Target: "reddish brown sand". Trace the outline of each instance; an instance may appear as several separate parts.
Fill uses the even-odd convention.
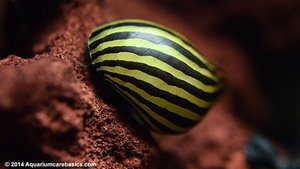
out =
[[[261,95],[249,61],[239,45],[224,37],[215,35],[209,30],[220,21],[224,13],[229,13],[230,9],[226,8],[222,11],[200,8],[198,16],[190,17],[198,12],[190,12],[184,8],[179,11],[175,11],[177,7],[169,7],[167,0],[160,4],[155,2],[134,0],[128,1],[110,0],[105,2],[94,0],[78,0],[70,2],[62,2],[59,7],[60,14],[49,21],[45,27],[37,33],[38,37],[31,47],[31,51],[35,54],[31,59],[25,59],[12,55],[5,59],[0,61],[0,85],[1,135],[0,147],[2,152],[0,158],[2,165],[4,161],[25,161],[84,162],[97,162],[97,168],[171,168],[206,169],[248,169],[244,154],[244,145],[252,132],[245,123],[260,124],[267,116],[259,113],[265,112],[267,104]],[[93,28],[97,25],[118,18],[145,18],[169,26],[187,36],[207,59],[219,66],[223,70],[226,77],[226,86],[224,92],[201,122],[189,132],[175,136],[152,133],[148,135],[141,129],[128,120],[123,110],[117,110],[113,103],[104,101],[101,80],[87,68],[80,65],[84,60],[84,49],[87,38]],[[192,6],[194,1],[190,0],[186,2]]]

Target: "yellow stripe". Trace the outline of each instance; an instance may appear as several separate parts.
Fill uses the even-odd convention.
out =
[[[133,84],[128,82],[125,82],[117,78],[109,76],[110,75],[105,75],[115,82],[135,92],[145,99],[162,108],[164,108],[167,110],[180,116],[191,120],[198,121],[201,116],[187,109],[181,107],[175,104],[169,102],[164,99],[159,97],[153,96],[149,94],[143,90],[139,88]]]
[[[176,31],[173,30],[169,28],[154,22],[140,19],[121,19],[123,20],[118,20],[109,22],[97,27],[93,30],[94,31],[92,32],[97,31],[105,27],[106,27],[122,23],[126,23],[130,22],[137,23],[143,23],[156,26],[157,27],[159,27],[168,31],[172,33],[189,43],[191,43],[186,37]]]
[[[180,132],[187,130],[186,128],[180,127],[172,123],[163,117],[160,116],[154,112],[147,106],[144,104],[140,102],[135,98],[127,92],[122,90],[123,93],[134,102],[140,106],[142,108],[152,117],[158,121],[158,122],[175,131]],[[108,75],[105,75],[109,78],[117,83],[116,80],[117,78],[112,77]],[[124,83],[126,82],[122,82],[120,83]]]
[[[160,79],[156,77],[149,75],[141,71],[137,70],[131,70],[121,67],[116,67],[100,66],[102,67],[96,69],[99,71],[104,70],[112,73],[116,73],[122,75],[132,77],[142,81],[146,82],[150,84],[155,84],[155,86],[161,90],[165,91],[172,94],[188,100],[196,105],[197,105],[202,108],[206,108],[210,106],[211,103],[204,100],[198,98],[186,91],[181,88],[175,86],[169,85]]]
[[[110,41],[102,43],[92,50],[91,49],[90,54],[92,54],[98,51],[100,51],[110,47],[112,47],[121,46],[119,47],[127,46],[142,47],[157,50],[166,54],[183,62],[189,66],[190,68],[207,77],[213,80],[217,81],[218,79],[216,76],[206,69],[199,66],[194,62],[193,62],[185,57],[180,53],[171,47],[170,46],[157,44],[151,42],[146,40],[133,38],[133,39],[118,40]],[[205,86],[201,81],[202,85],[200,86]],[[215,85],[214,88],[216,88]]]
[[[218,86],[214,85],[206,85],[204,84],[200,81],[192,77],[187,75],[182,72],[163,62],[151,56],[146,56],[140,57],[140,56],[133,53],[127,52],[121,52],[123,53],[113,54],[115,53],[102,55],[92,61],[92,64],[95,64],[99,62],[108,61],[112,60],[113,61],[124,61],[140,63],[157,68],[158,69],[167,72],[171,74],[175,77],[183,81],[185,81],[189,83],[199,89],[209,93],[213,93],[217,91],[218,90]]]
[[[121,89],[116,85],[115,85],[113,81],[107,78],[104,79],[107,81],[109,81],[110,84],[112,84],[112,86],[115,90],[117,92],[121,95],[133,106],[135,111],[139,114],[148,125],[150,125],[150,127],[154,130],[162,133],[162,131],[149,120],[135,105],[126,95],[121,92],[123,90]],[[144,122],[141,121],[136,119],[137,121],[143,125],[142,123]]]
[[[110,34],[124,32],[139,32],[152,34],[157,36],[161,36],[170,40],[178,44],[190,52],[194,55],[201,61],[205,64],[208,65],[210,65],[194,48],[189,45],[185,43],[179,38],[162,30],[156,28],[148,27],[129,26],[121,26],[119,27],[113,28],[102,32],[90,39],[89,39],[88,43],[90,44],[98,39],[100,39]]]

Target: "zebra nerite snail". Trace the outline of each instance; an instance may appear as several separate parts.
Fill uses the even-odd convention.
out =
[[[89,54],[92,60],[93,65],[113,87],[117,92],[129,102],[136,112],[135,117],[147,127],[159,132],[170,133],[180,133],[189,129],[197,123],[207,111],[217,96],[220,90],[219,82],[220,80],[216,73],[215,67],[209,63],[202,57],[185,37],[170,29],[155,23],[143,20],[133,19],[124,19],[110,22],[95,28],[88,41]]]

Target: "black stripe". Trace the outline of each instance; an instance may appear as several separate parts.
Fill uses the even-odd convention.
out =
[[[145,40],[147,40],[153,43],[158,44],[166,45],[171,47],[177,51],[190,60],[194,62],[201,67],[207,69],[211,72],[213,73],[213,70],[212,70],[205,64],[189,51],[187,50],[177,43],[170,40],[164,37],[152,34],[140,32],[118,32],[120,33],[116,33],[110,34],[100,39],[98,39],[90,44],[89,46],[90,50],[94,49],[95,48],[100,44],[104,42],[116,40],[127,39],[133,38],[137,38]]]
[[[176,69],[183,72],[183,73],[196,79],[207,85],[217,85],[216,82],[209,78],[201,74],[190,67],[185,63],[160,51],[152,49],[130,46],[120,46],[116,47],[110,47],[100,51],[95,52],[92,56],[92,60],[96,59],[97,57],[102,55],[111,53],[128,52],[133,53],[140,56],[152,56],[157,59],[162,61]]]
[[[122,23],[118,23],[104,27],[98,30],[93,32],[90,37],[89,39],[90,39],[102,32],[113,28],[125,26],[129,26],[144,27],[149,27],[156,28],[160,30],[162,30],[174,36],[179,38],[180,39],[185,43],[190,46],[191,46],[189,42],[183,39],[174,33],[168,30],[158,26],[149,24],[148,23],[136,22],[120,22]],[[194,49],[193,46],[192,48]]]
[[[132,112],[134,113],[143,121],[143,125],[147,128],[158,132],[162,131],[161,132],[165,133],[174,134],[179,133],[165,126],[157,121],[152,117],[149,114],[145,113],[144,112],[137,104],[133,102],[132,104],[143,113],[143,115],[147,117],[150,122],[160,130],[160,131],[158,131],[151,127],[151,125],[146,122],[142,116],[141,118],[141,115],[137,112]]]
[[[170,93],[160,89],[154,86],[154,85],[132,77],[120,75],[115,73],[105,72],[107,71],[102,71],[103,74],[106,74],[118,77],[120,79],[125,82],[128,82],[133,84],[141,89],[142,89],[149,94],[157,97],[162,98],[174,104],[187,109],[202,116],[203,115],[206,113],[207,109],[208,108],[202,108],[198,106],[186,99]]]
[[[151,125],[147,123],[145,119],[136,111],[140,111],[144,116],[146,116],[151,123],[158,128],[161,132],[173,134],[177,133],[179,133],[175,131],[162,124],[156,120],[147,113],[145,113],[143,109],[137,104],[124,94],[121,96],[128,98],[126,99],[130,100],[130,103],[133,104],[135,112],[131,112],[131,113],[135,113],[139,118],[143,123],[143,125],[149,129],[160,132],[151,127]],[[123,92],[116,88],[114,89],[118,90],[123,93]],[[111,81],[107,81],[110,83],[111,83]],[[135,110],[135,109],[139,109],[137,110]]]
[[[163,132],[173,134],[177,133],[177,132],[172,130],[160,123],[148,114],[144,112],[144,110],[137,104],[127,96],[125,95],[123,91],[119,90],[120,89],[114,86],[118,86],[119,88],[119,85],[111,80],[107,79],[109,78],[104,78],[107,82],[111,84],[114,89],[120,92],[119,94],[126,98],[129,103],[133,105],[134,111],[130,113],[135,113],[135,115],[139,117],[139,118],[147,128],[151,129],[155,131],[157,131],[149,125],[140,114],[140,113],[136,112],[139,110],[144,116],[146,116],[151,123]],[[138,109],[138,110],[134,110],[136,109]]]
[[[133,91],[128,88],[115,83],[120,89],[127,92],[137,100],[142,103],[146,105],[148,107],[159,116],[163,117],[172,123],[176,125],[184,128],[188,128],[196,124],[199,121],[195,121],[188,119],[187,119],[172,112],[171,112],[164,108],[160,107],[157,105],[149,101],[138,94],[134,91]],[[143,108],[142,112],[145,114],[147,114]],[[113,76],[117,75],[116,73],[115,75],[111,74],[109,75]],[[129,99],[133,102],[130,98]]]
[[[96,67],[107,66],[119,66],[132,70],[139,70],[147,74],[151,75],[160,79],[169,85],[178,87],[188,92],[198,98],[204,100],[208,102],[213,101],[216,97],[217,96],[213,93],[206,93],[192,85],[186,82],[175,77],[171,74],[154,67],[141,63],[122,61],[103,61],[105,62],[101,62],[97,63]],[[154,86],[154,85],[143,82],[136,79],[130,79],[130,78],[131,77],[127,77],[122,81],[128,81],[129,79],[132,84],[138,85],[138,87],[142,89],[147,90],[148,93],[152,93],[152,95],[156,95],[159,97],[164,98],[169,101],[188,109],[201,115],[207,110],[204,108],[201,109],[200,107],[194,104],[187,100],[177,96],[159,89]],[[103,74],[108,73],[103,71],[102,70]],[[176,102],[173,101],[175,100]]]

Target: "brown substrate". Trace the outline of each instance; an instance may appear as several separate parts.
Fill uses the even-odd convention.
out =
[[[38,41],[32,48],[35,53],[41,53],[28,60],[15,56],[10,56],[0,62],[1,89],[0,93],[1,127],[1,163],[5,161],[37,161],[78,162],[96,162],[98,168],[142,168],[149,165],[157,151],[150,142],[143,139],[118,115],[116,109],[106,104],[101,98],[101,90],[95,88],[93,81],[97,81],[97,77],[91,77],[91,71],[80,64],[84,62],[84,48],[88,35],[95,26],[104,21],[101,8],[97,1],[76,1],[61,5],[61,13],[59,17],[53,20],[41,34]]]

